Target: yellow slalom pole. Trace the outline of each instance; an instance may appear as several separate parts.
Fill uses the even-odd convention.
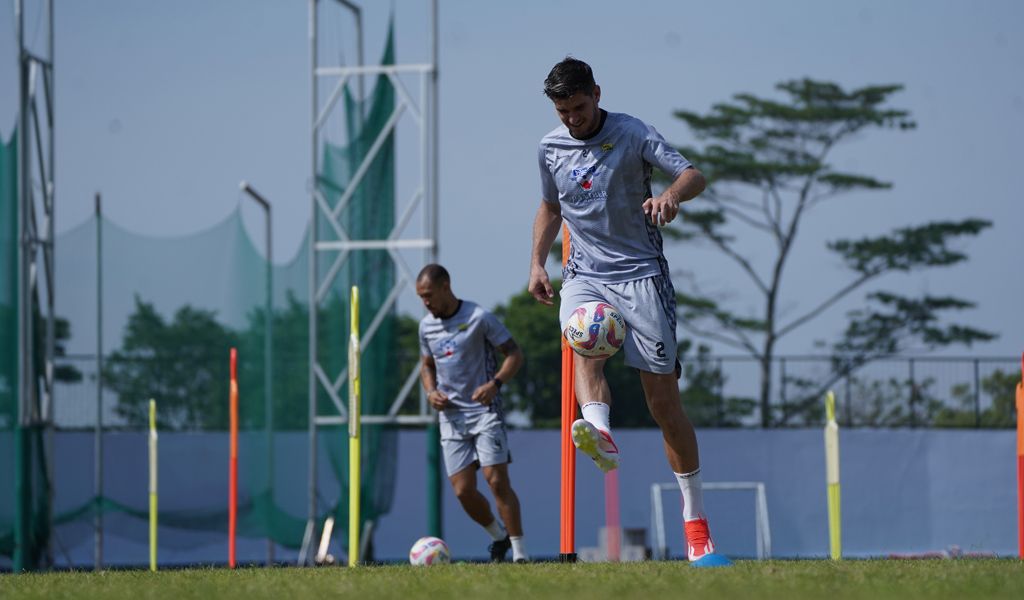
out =
[[[350,337],[348,366],[349,386],[349,540],[348,566],[356,566],[359,561],[360,516],[361,462],[361,446],[360,442],[361,424],[360,357],[359,314],[359,291],[357,285],[351,288],[350,319]]]
[[[826,462],[826,474],[828,505],[830,552],[831,559],[836,560],[841,559],[841,518],[839,464],[839,429],[835,417],[835,397],[833,391],[828,391],[826,398],[827,421],[824,431]]]
[[[157,439],[156,416],[156,403],[154,399],[149,400],[149,437],[148,441],[149,453],[149,521],[150,555],[150,570],[154,572],[157,570],[157,482]]]

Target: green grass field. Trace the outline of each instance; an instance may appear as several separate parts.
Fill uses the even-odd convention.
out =
[[[347,598],[481,598],[486,600],[552,598],[589,600],[595,598],[666,598],[685,597],[697,600],[725,598],[937,598],[1024,598],[1024,562],[1010,559],[909,561],[882,560],[826,561],[742,561],[727,569],[692,569],[682,562],[562,565],[553,563],[522,565],[459,564],[420,568],[401,565],[352,568],[335,567],[314,569],[272,568],[166,570],[155,574],[147,571],[68,572],[0,576],[0,598],[7,600],[27,598],[96,598],[136,600],[155,598],[279,598],[283,600]]]

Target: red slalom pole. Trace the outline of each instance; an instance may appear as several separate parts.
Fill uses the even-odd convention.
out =
[[[238,461],[238,395],[237,372],[237,348],[230,348],[230,389],[229,396],[230,430],[229,488],[229,538],[228,542],[229,552],[229,568],[236,568],[237,495]]]
[[[561,344],[562,352],[561,372],[562,376],[561,395],[561,485],[560,528],[560,562],[576,562],[575,541],[575,464],[576,460],[575,447],[571,438],[571,426],[576,417],[577,407],[574,380],[574,352],[568,345],[563,335]],[[567,227],[563,226],[562,265],[566,264],[569,255],[570,237]]]
[[[621,530],[619,484],[618,469],[605,473],[605,511],[607,558],[609,562],[621,562]]]
[[[1017,432],[1017,472],[1018,494],[1018,534],[1019,558],[1024,559],[1024,354],[1022,354],[1021,371],[1021,381],[1017,383],[1016,392]]]

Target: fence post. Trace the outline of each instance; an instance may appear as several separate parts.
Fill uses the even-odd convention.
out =
[[[725,406],[724,389],[723,361],[721,357],[716,359],[717,367],[717,403],[716,426],[721,427],[724,419]]]
[[[980,394],[980,384],[979,361],[976,357],[973,361],[974,377],[974,396],[975,418],[975,427],[980,429],[981,425]]]
[[[786,383],[787,379],[786,374],[786,361],[785,357],[780,357],[780,396],[782,416],[782,422],[786,422],[789,416],[786,389]]]
[[[912,428],[916,427],[916,404],[917,390],[915,378],[915,362],[913,358],[908,359],[910,387],[909,412],[909,417],[910,427]]]
[[[852,403],[852,389],[850,371],[848,367],[845,377],[845,409],[847,420],[846,426],[850,427],[853,426]]]

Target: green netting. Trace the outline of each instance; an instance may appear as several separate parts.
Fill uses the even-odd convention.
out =
[[[348,132],[352,132],[351,141],[345,148],[327,144],[324,149],[319,186],[329,205],[334,206],[345,192],[362,161],[378,138],[395,107],[395,90],[386,76],[379,76],[368,107],[363,106],[346,93],[345,102]],[[323,340],[329,351],[326,362],[334,374],[347,363],[347,346],[331,342],[348,339],[349,288],[358,284],[360,291],[360,328],[364,332],[388,297],[395,282],[393,261],[385,249],[352,253],[338,279],[341,294],[340,311],[336,313],[333,302],[326,307],[333,318]],[[353,191],[352,198],[340,215],[341,223],[352,240],[387,238],[394,225],[394,131],[386,134],[385,142],[373,159],[369,169]],[[393,428],[371,425],[362,427],[362,473],[361,514],[365,520],[373,520],[390,509],[393,490],[397,437]],[[384,414],[398,390],[393,360],[396,337],[394,318],[388,318],[374,334],[373,341],[361,355],[363,410],[364,414]],[[341,430],[328,434],[332,469],[342,476],[341,482],[348,481],[348,442]],[[334,507],[335,517],[347,532],[348,484],[343,483],[340,500]],[[322,240],[338,239],[333,229],[321,220],[318,224]],[[390,37],[382,64],[393,64],[393,46]],[[331,410],[329,399],[320,397],[321,413]],[[345,338],[335,338],[336,323],[345,331]],[[319,266],[325,273],[329,266],[323,260]],[[365,112],[365,122],[358,117]]]
[[[240,400],[239,485],[239,537],[268,539],[292,549],[301,545],[307,516],[309,245],[306,239],[291,262],[271,267],[274,287],[272,389],[273,431],[268,429],[264,391],[266,260],[247,234],[238,209],[225,220],[199,233],[174,238],[139,235],[100,217],[59,235],[56,248],[57,314],[70,323],[57,343],[66,350],[55,395],[56,444],[54,521],[60,553],[90,550],[94,517],[103,514],[105,538],[144,547],[148,536],[145,451],[148,399],[157,399],[160,435],[160,550],[185,550],[223,542],[227,526],[228,355],[230,347],[238,347]],[[14,143],[0,147],[0,442],[0,555],[12,556],[14,507],[15,443],[41,451],[41,437],[34,431],[16,441],[16,260]],[[365,332],[395,284],[394,268],[387,251],[351,252],[319,310],[317,350],[325,372],[333,380],[346,365],[349,333],[349,288],[360,286],[361,329]],[[319,189],[332,205],[352,186],[353,176],[395,109],[395,89],[382,75],[370,96],[362,102],[344,96],[348,145],[323,144]],[[395,223],[394,142],[392,133],[381,147],[339,218],[351,239],[386,238]],[[394,488],[397,434],[389,427],[363,425],[362,515],[369,521],[389,511]],[[395,324],[393,307],[374,334],[361,360],[364,415],[385,413],[401,384],[394,372]],[[348,443],[344,427],[320,431],[320,469],[322,485],[319,519],[335,514],[335,540],[347,541]],[[102,235],[104,368],[104,491],[97,498],[92,479],[97,382],[93,352],[96,329],[97,235]],[[332,239],[333,229],[320,217],[314,223],[323,239]],[[319,414],[330,414],[334,406],[320,388]],[[389,34],[383,62],[393,65],[393,43]],[[331,264],[321,256],[317,267],[323,277]]]
[[[18,326],[18,306],[19,298],[18,271],[19,265],[17,176],[18,162],[16,130],[5,144],[0,138],[0,481],[4,482],[0,496],[0,555],[10,557],[15,569],[31,569],[42,563],[49,535],[49,483],[47,479],[43,428],[39,423],[19,423]],[[34,327],[37,343],[42,339],[37,298],[33,304]],[[42,372],[42,358],[35,356],[37,372]]]
[[[16,134],[6,142],[0,137],[0,445],[0,532],[0,554],[12,557],[14,545],[15,489],[15,442],[13,433],[17,423],[17,351],[18,347],[17,328],[17,209],[16,200],[17,192],[16,171],[17,165]]]

